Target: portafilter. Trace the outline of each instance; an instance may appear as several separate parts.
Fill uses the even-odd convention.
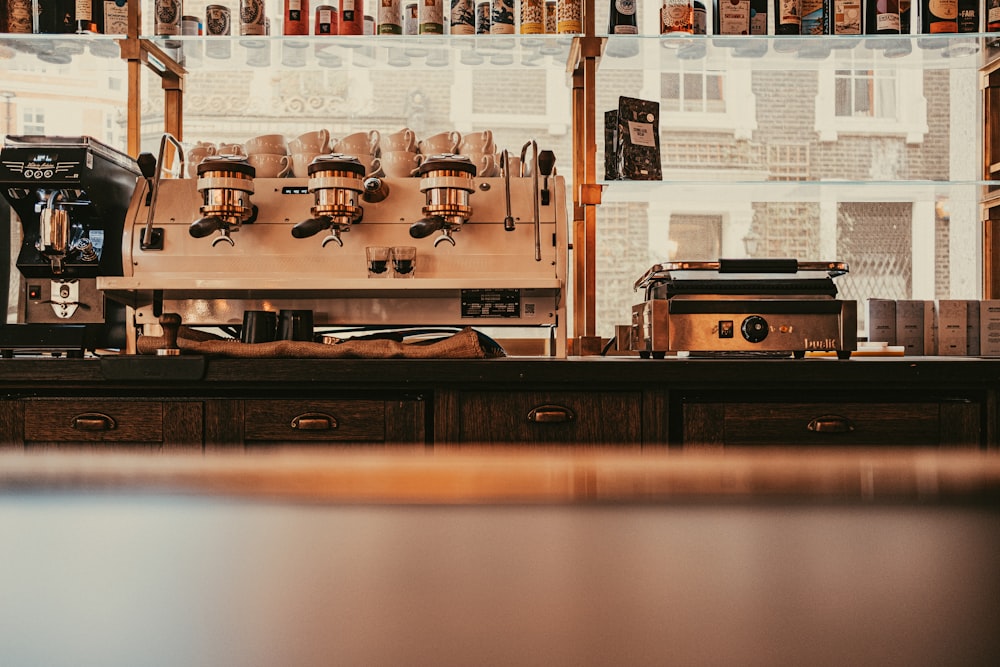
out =
[[[426,197],[426,205],[421,209],[424,217],[411,225],[409,232],[412,238],[424,238],[436,231],[442,231],[442,236],[435,240],[434,246],[443,241],[456,245],[451,233],[458,230],[472,215],[473,210],[469,203],[470,194],[475,190],[474,181],[477,171],[476,167],[467,156],[448,153],[430,155],[417,169],[417,176],[421,177],[420,190]]]
[[[349,231],[352,224],[359,222],[364,213],[358,201],[364,190],[365,166],[354,156],[337,153],[316,156],[308,166],[308,190],[313,193],[315,204],[310,210],[312,217],[297,224],[290,230],[294,238],[308,238],[325,229],[331,229],[331,233],[323,241],[323,246],[332,241],[343,247],[339,233]]]
[[[238,231],[243,222],[252,222],[256,215],[256,209],[249,199],[254,191],[255,168],[246,161],[245,156],[231,155],[221,155],[207,158],[198,165],[197,172],[198,176],[197,189],[203,194],[203,203],[199,210],[203,217],[193,223],[189,228],[189,233],[196,238],[202,238],[216,231],[221,233],[212,245],[224,240],[234,246],[229,234],[233,231]]]

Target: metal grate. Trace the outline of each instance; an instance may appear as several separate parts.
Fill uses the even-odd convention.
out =
[[[819,207],[817,203],[799,202],[771,203],[755,204],[755,218],[753,229],[758,236],[757,247],[750,254],[754,257],[792,257],[802,259],[817,258],[819,249]]]
[[[908,202],[857,203],[843,202],[838,205],[837,247],[839,259],[848,263],[851,273],[838,281],[840,298],[858,300],[858,323],[860,331],[866,329],[867,298],[872,297],[891,299],[909,299],[911,294],[912,252],[911,228],[912,204]]]

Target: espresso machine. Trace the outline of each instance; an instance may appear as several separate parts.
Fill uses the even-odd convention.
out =
[[[125,306],[106,299],[97,287],[98,276],[122,275],[122,234],[126,212],[141,173],[134,159],[90,137],[31,136],[8,136],[0,150],[0,189],[11,210],[4,218],[11,266],[16,266],[17,272],[9,271],[6,316],[0,330],[0,351],[4,355],[46,353],[81,357],[87,350],[125,347]]]
[[[98,288],[127,308],[132,351],[138,335],[159,333],[159,317],[163,312],[178,313],[186,327],[233,329],[241,325],[245,311],[311,310],[316,331],[457,327],[507,327],[543,339],[544,355],[565,356],[565,280],[568,225],[565,182],[554,171],[550,151],[539,151],[534,141],[525,144],[517,173],[507,168],[498,176],[481,177],[467,156],[446,153],[427,156],[411,177],[370,176],[356,156],[335,153],[317,156],[307,168],[308,177],[261,178],[242,155],[210,156],[198,165],[195,178],[184,178],[185,168],[168,170],[150,155],[139,156],[146,177],[138,182],[125,220],[121,273],[99,277]],[[366,247],[416,247],[414,277],[369,277]],[[161,177],[176,172],[182,177]]]

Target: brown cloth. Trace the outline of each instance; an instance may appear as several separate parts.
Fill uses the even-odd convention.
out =
[[[303,341],[280,340],[271,342],[247,344],[237,340],[216,338],[206,340],[202,333],[182,327],[177,342],[178,347],[185,353],[244,358],[368,358],[379,359],[402,358],[424,359],[439,358],[471,359],[504,356],[503,350],[484,347],[477,333],[472,328],[465,328],[446,338],[432,342],[408,343],[385,339],[345,340],[332,344]],[[157,350],[165,345],[165,338],[156,336],[141,336],[137,342],[137,351],[141,354],[155,354]]]

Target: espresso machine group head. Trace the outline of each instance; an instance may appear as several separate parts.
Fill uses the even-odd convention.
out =
[[[7,321],[0,333],[0,351],[9,356],[13,349],[24,348],[78,352],[95,347],[116,347],[125,337],[121,306],[106,302],[95,286],[97,276],[122,276],[122,241],[124,222],[140,172],[134,159],[90,137],[54,137],[33,135],[7,137],[0,152],[0,191],[15,215],[3,221],[9,238],[12,227],[19,227],[20,243],[14,262],[22,278],[17,295],[17,322]]]

